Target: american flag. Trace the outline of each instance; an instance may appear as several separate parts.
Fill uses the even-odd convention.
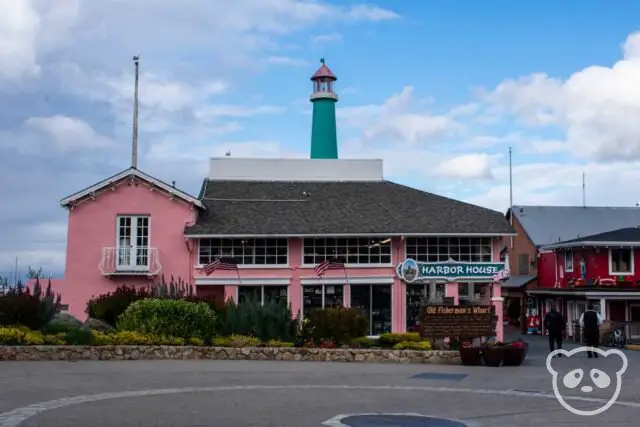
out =
[[[325,261],[317,265],[314,269],[317,276],[323,276],[327,270],[338,269],[345,269],[345,265],[342,259],[337,258],[333,258]]]
[[[225,258],[217,259],[208,264],[203,267],[203,270],[207,276],[217,270],[237,270],[238,268],[236,263],[231,259]]]

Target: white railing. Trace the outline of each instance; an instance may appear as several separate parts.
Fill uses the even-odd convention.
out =
[[[149,247],[133,247],[106,247],[102,248],[102,257],[99,266],[99,271],[104,275],[157,275],[161,270],[161,266],[158,249]]]

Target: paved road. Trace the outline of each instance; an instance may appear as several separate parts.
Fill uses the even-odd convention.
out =
[[[619,399],[624,405],[615,405],[600,416],[580,417],[565,410],[554,398],[551,377],[544,365],[546,353],[544,338],[534,337],[527,365],[518,368],[454,367],[418,365],[224,361],[54,362],[0,362],[0,427],[86,427],[125,427],[142,426],[167,427],[242,426],[318,427],[331,418],[336,427],[338,415],[369,413],[409,413],[460,420],[459,426],[545,426],[563,424],[635,426],[640,409],[640,357],[638,353],[629,354],[629,366],[623,377],[623,385]],[[554,368],[563,373],[579,367],[612,373],[618,368],[620,358],[616,356],[591,362],[582,356],[554,361]],[[352,416],[343,418],[344,425],[355,427],[378,426],[416,426],[446,427],[457,425],[422,421],[405,417],[404,424],[374,424],[371,418]],[[567,394],[584,398],[608,399],[612,394],[610,388],[585,394],[576,389]],[[602,406],[604,401],[568,401],[578,409],[589,410]]]

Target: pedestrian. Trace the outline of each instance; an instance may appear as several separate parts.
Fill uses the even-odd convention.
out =
[[[566,328],[566,326],[563,315],[557,311],[555,305],[551,305],[549,313],[546,314],[543,325],[548,334],[550,352],[554,352],[555,348],[562,349],[562,342],[563,334]]]
[[[581,315],[579,322],[583,331],[586,346],[597,348],[599,344],[600,337],[599,328],[603,321],[600,313],[594,310],[593,304],[589,303],[586,312]],[[598,353],[593,351],[587,351],[587,358],[598,358]]]

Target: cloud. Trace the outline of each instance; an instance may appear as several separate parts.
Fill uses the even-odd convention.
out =
[[[114,145],[114,142],[109,138],[97,133],[89,124],[82,120],[77,118],[56,115],[49,117],[31,117],[25,120],[24,124],[27,129],[33,129],[41,132],[48,136],[50,140],[56,144],[57,148],[63,151],[81,149],[86,150],[107,148]]]
[[[491,156],[483,153],[481,154],[468,154],[451,158],[442,162],[436,169],[436,174],[446,177],[469,179],[473,179],[477,178],[482,179],[489,179],[493,178],[490,166]]]
[[[304,67],[309,65],[309,62],[304,60],[294,58],[285,56],[271,56],[267,58],[267,63],[275,65],[280,65],[298,67]]]
[[[640,32],[629,35],[623,46],[623,58],[610,67],[600,66],[590,66],[573,74],[565,80],[551,77],[543,73],[537,73],[522,78],[505,80],[483,97],[495,107],[494,112],[513,114],[526,125],[533,127],[556,127],[563,131],[567,149],[584,159],[602,161],[635,161],[640,159],[640,121],[635,119],[640,113]]]
[[[338,42],[342,40],[342,35],[339,33],[333,32],[335,33],[330,33],[317,35],[312,37],[312,41],[315,43],[327,43]]]

